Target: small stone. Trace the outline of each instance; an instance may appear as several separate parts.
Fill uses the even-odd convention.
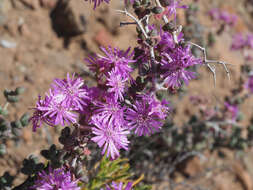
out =
[[[14,42],[3,39],[1,40],[0,41],[0,46],[2,46],[2,47],[11,49],[16,48],[17,44]]]
[[[59,37],[71,37],[76,36],[82,34],[86,31],[86,17],[88,10],[89,9],[85,8],[85,3],[81,1],[69,0],[58,0],[58,1],[55,7],[52,11],[50,15],[52,22],[52,24],[53,28]]]

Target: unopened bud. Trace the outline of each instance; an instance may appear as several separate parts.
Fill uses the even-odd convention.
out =
[[[152,7],[152,11],[151,9],[152,13],[157,14],[161,14],[163,12],[163,8],[161,7],[154,7],[153,9]]]
[[[20,119],[20,121],[23,127],[27,126],[29,123],[29,119],[30,117],[28,113],[26,113],[22,115]]]
[[[172,32],[176,30],[175,26],[173,22],[170,22],[166,24],[162,27],[164,31],[167,31]]]
[[[150,4],[150,0],[142,0],[141,4],[145,6],[146,6]]]
[[[12,129],[13,128],[20,128],[18,129],[22,128],[22,125],[20,121],[18,120],[16,121],[11,122]]]
[[[139,8],[141,4],[140,1],[136,0],[133,5],[134,10],[135,8]]]
[[[11,103],[14,103],[19,101],[19,97],[18,96],[8,95],[7,94],[6,99],[7,101]]]
[[[171,1],[172,0],[161,0],[160,2],[163,7],[166,7],[170,5]]]

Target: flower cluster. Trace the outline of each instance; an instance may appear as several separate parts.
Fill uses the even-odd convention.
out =
[[[156,61],[156,66],[158,75],[162,77],[163,83],[166,87],[173,88],[179,88],[183,82],[187,84],[190,80],[195,78],[195,72],[189,70],[192,66],[202,64],[202,60],[194,57],[192,54],[190,45],[185,44],[182,33],[175,37],[170,32],[166,32],[160,31],[160,40],[155,47],[155,53],[159,55],[159,61]],[[139,48],[143,55],[139,57],[139,62],[142,66],[142,62],[145,62],[147,58],[151,56],[148,51],[147,52],[143,47]]]
[[[253,34],[251,33],[248,34],[244,36],[243,34],[239,33],[233,36],[233,38],[231,48],[233,50],[238,50],[243,51],[245,59],[247,60],[251,60],[252,59],[251,52],[250,54],[249,50],[253,50]]]
[[[162,128],[163,123],[161,121],[165,119],[168,112],[169,111],[167,105],[168,103],[165,101],[159,102],[161,101],[156,100],[154,96],[149,96],[145,95],[139,97],[139,101],[138,98],[132,108],[128,108],[127,112],[126,113],[126,120],[128,121],[128,125],[129,129],[134,129],[136,134],[139,136],[145,135],[149,135]]]
[[[111,1],[109,0],[89,0],[91,2],[89,3],[94,3],[94,5],[93,9],[95,9],[103,2],[107,3],[107,4]],[[88,0],[84,0],[87,1],[88,1]]]
[[[200,64],[202,63],[200,59],[197,59],[192,55],[190,45],[186,45],[185,47],[181,46],[176,46],[175,43],[169,44],[171,43],[165,43],[163,42],[169,41],[174,42],[173,40],[173,36],[170,34],[165,32],[161,37],[162,37],[162,41],[157,45],[164,50],[162,52],[161,67],[163,74],[164,72],[163,76],[165,77],[164,81],[167,86],[172,87],[180,87],[182,81],[188,84],[189,80],[195,78],[195,73],[191,71],[187,70],[189,68],[195,65]],[[182,40],[184,39],[179,39]]]
[[[82,111],[89,101],[88,90],[84,83],[83,79],[79,78],[75,78],[74,73],[71,78],[68,73],[67,79],[55,79],[51,89],[50,88],[48,92],[42,100],[40,95],[36,105],[34,114],[30,119],[33,124],[33,129],[34,131],[41,126],[43,122],[51,126],[60,125],[64,126],[66,124],[76,123],[78,116],[75,112],[79,112]]]
[[[132,68],[129,64],[135,62],[132,58],[134,53],[130,53],[130,48],[125,51],[121,51],[116,48],[113,49],[109,47],[108,49],[102,48],[106,56],[97,55],[91,56],[86,60],[89,64],[91,70],[97,73],[97,79],[99,86],[90,88],[84,85],[84,81],[79,77],[70,77],[68,73],[67,79],[55,79],[49,92],[43,101],[40,96],[31,120],[33,124],[34,131],[44,123],[52,126],[57,125],[61,125],[77,123],[78,116],[85,120],[87,126],[89,126],[91,133],[95,136],[90,139],[99,145],[102,149],[102,153],[115,160],[119,155],[119,150],[123,149],[127,150],[129,142],[127,136],[133,129],[137,135],[149,135],[158,130],[162,127],[162,122],[166,117],[169,110],[167,106],[168,102],[158,100],[155,95],[138,95],[138,98],[132,104],[128,105],[124,103],[126,94],[130,84],[135,82],[131,76]]]
[[[232,104],[228,102],[225,102],[224,104],[227,112],[228,112],[232,121],[236,121],[237,117],[239,113],[239,109],[237,105],[236,104]]]
[[[233,36],[233,42],[231,46],[231,49],[236,50],[242,50],[244,48],[248,48],[253,49],[253,34],[250,33],[245,36],[244,36],[240,33],[239,33]]]
[[[209,12],[210,17],[214,20],[217,20],[223,22],[223,23],[228,25],[230,26],[234,26],[236,23],[238,18],[235,14],[231,14],[226,11],[216,8],[214,8],[209,11]]]
[[[165,15],[167,15],[169,17],[173,16],[174,18],[175,23],[176,21],[176,19],[177,9],[181,8],[182,9],[186,9],[189,7],[185,5],[180,5],[180,4],[182,0],[176,1],[178,0],[171,0],[167,2],[165,6],[165,8],[163,12],[155,16],[155,17],[159,19],[163,17]]]
[[[148,136],[160,130],[169,112],[168,102],[157,98],[156,91],[160,89],[170,89],[180,88],[183,83],[188,84],[190,80],[196,78],[196,73],[191,70],[195,65],[202,65],[202,60],[194,57],[191,51],[191,46],[184,41],[182,32],[177,30],[173,23],[174,28],[160,27],[160,33],[155,25],[148,25],[144,29],[139,26],[138,30],[144,35],[144,39],[139,32],[138,46],[132,52],[130,47],[124,51],[118,48],[108,47],[101,47],[102,55],[99,54],[91,55],[85,60],[88,64],[91,71],[94,72],[97,84],[96,87],[86,87],[82,78],[73,76],[67,75],[67,79],[55,79],[44,99],[40,97],[34,109],[34,113],[30,120],[32,121],[34,131],[44,123],[52,126],[59,125],[74,124],[78,123],[85,126],[89,132],[88,138],[99,146],[104,154],[112,159],[116,159],[120,154],[121,149],[128,150],[129,142],[127,136],[132,132],[138,136]],[[176,18],[176,9],[181,8],[187,8],[187,6],[181,6],[179,1],[170,0],[166,5],[162,5],[165,11],[162,14]],[[135,67],[138,69],[140,75],[136,77],[133,73]],[[95,7],[103,1],[94,1]],[[143,7],[145,2],[141,2]],[[137,15],[139,19],[142,15]],[[141,74],[141,70],[146,71]]]
[[[65,171],[65,169],[63,168],[55,169],[49,168],[49,172],[47,174],[45,171],[39,172],[37,176],[37,181],[36,179],[35,184],[32,188],[32,189],[41,190],[56,190],[54,189],[61,190],[78,190],[82,189],[77,185],[77,180],[74,180],[72,179],[70,171]]]

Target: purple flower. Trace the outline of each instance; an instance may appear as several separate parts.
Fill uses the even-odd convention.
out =
[[[221,11],[219,17],[219,19],[223,21],[225,23],[229,25],[234,26],[236,24],[238,17],[236,15],[230,14],[229,13],[225,11]]]
[[[130,49],[129,47],[125,52],[118,49],[119,48],[114,48],[108,47],[108,49],[101,47],[101,49],[105,54],[107,56],[99,56],[101,61],[105,62],[107,65],[111,65],[113,69],[114,67],[115,69],[115,71],[119,73],[121,76],[125,77],[129,77],[130,72],[134,71],[133,70],[130,66],[129,63],[133,63],[136,61],[132,59],[133,55],[133,52],[130,54],[129,55]]]
[[[102,154],[106,154],[104,153],[107,152],[106,156],[109,157],[109,156],[113,159],[117,158],[119,155],[119,150],[122,148],[126,150],[128,150],[128,146],[129,140],[128,142],[127,136],[130,132],[120,127],[115,127],[114,125],[107,122],[101,121],[101,119],[97,116],[93,116],[92,122],[91,123],[96,126],[92,128],[92,133],[96,136],[91,139],[91,140],[97,143],[99,147],[103,147]]]
[[[45,97],[44,104],[38,107],[37,109],[43,112],[44,112],[43,117],[48,117],[51,119],[49,120],[54,120],[54,125],[60,125],[64,126],[65,123],[69,124],[70,123],[76,123],[76,120],[78,116],[72,112],[74,110],[63,102],[65,101],[66,95],[62,94],[58,94],[54,92],[50,89],[48,94]]]
[[[151,95],[153,96],[146,96],[144,97],[143,95],[143,100],[149,102],[151,110],[150,108],[149,116],[150,115],[155,115],[161,120],[165,120],[165,118],[166,118],[168,114],[170,109],[169,110],[168,104],[170,103],[165,100],[160,101],[154,96],[156,95]]]
[[[226,24],[233,26],[236,24],[238,17],[236,15],[228,13],[227,11],[224,11],[217,8],[214,8],[209,11],[209,14],[213,20],[219,20],[225,23]]]
[[[182,0],[177,0],[179,1],[175,0],[171,0],[169,6],[167,6],[167,10],[164,12],[166,12],[165,15],[166,13],[169,17],[173,15],[174,15],[174,20],[176,20],[176,12],[177,10],[175,9],[181,8],[186,9],[189,7],[185,5],[180,5],[180,4]]]
[[[229,24],[231,24],[231,16],[228,12],[224,11],[221,11],[219,17],[220,20],[224,21],[224,23]]]
[[[78,77],[79,78],[75,78],[75,74],[72,75],[72,77],[71,79],[68,72],[67,77],[67,79],[62,79],[64,80],[59,79],[55,79],[53,84],[52,85],[54,93],[55,94],[60,94],[64,96],[65,97],[63,101],[66,107],[71,107],[76,110],[83,110],[83,106],[87,105],[87,100],[89,100],[87,87],[85,85],[84,87],[84,82],[82,78]]]
[[[183,33],[180,33],[177,37],[177,44],[171,33],[166,32],[163,32],[161,29],[160,33],[161,39],[157,46],[155,48],[156,51],[160,52],[161,62],[160,60],[161,68],[160,66],[161,71],[161,75],[164,79],[164,82],[167,87],[173,87],[171,88],[180,87],[182,83],[183,80],[187,85],[189,80],[195,78],[195,73],[191,71],[186,70],[194,65],[201,64],[202,62],[201,60],[196,58],[192,55],[190,46],[183,47],[179,44],[184,41],[183,37]]]
[[[37,108],[46,106],[45,100],[44,102],[41,98],[41,95],[40,97],[39,95],[38,100],[36,104],[36,108],[34,108],[35,112],[34,110],[33,116],[28,120],[32,121],[33,129],[34,132],[36,132],[37,128],[40,128],[43,123],[45,123],[52,126],[54,125],[53,122],[54,124],[53,120],[46,116],[44,116],[45,112],[42,111]]]
[[[113,48],[109,46],[107,49],[101,46],[101,50],[104,52],[105,56],[99,55],[98,54],[94,56],[89,56],[89,58],[84,60],[89,64],[90,69],[94,72],[96,72],[96,75],[98,79],[98,82],[101,82],[103,80],[103,76],[107,77],[112,70],[116,72],[124,78],[131,78],[130,73],[134,70],[129,66],[131,65],[128,64],[136,62],[132,58],[134,54],[134,52],[130,53],[130,49],[129,47],[126,51],[122,51],[117,48]]]
[[[133,108],[128,108],[126,112],[126,119],[128,122],[128,126],[130,130],[134,129],[136,134],[139,136],[145,135],[149,135],[159,130],[162,126],[162,122],[158,120],[160,120],[159,115],[156,111],[152,110],[154,104],[149,104],[151,103],[147,101],[145,96],[140,98],[140,100],[136,100],[135,105],[134,103]],[[161,117],[163,118],[163,114]]]
[[[201,60],[194,57],[191,52],[190,46],[186,46],[185,48],[181,47],[179,47],[175,48],[172,52],[166,52],[162,53],[163,58],[161,62],[162,66],[162,70],[166,73],[163,74],[165,78],[164,80],[166,85],[169,87],[175,88],[176,87],[180,87],[182,83],[180,82],[184,81],[187,85],[189,81],[190,80],[194,78],[195,78],[195,73],[191,71],[185,70],[194,65],[201,64]]]
[[[235,121],[238,115],[239,111],[238,106],[234,104],[230,104],[229,102],[226,102],[224,103],[227,110],[231,115],[231,119],[234,121]]]
[[[116,126],[122,126],[125,122],[123,117],[124,111],[123,113],[123,109],[119,104],[114,98],[115,97],[108,96],[106,97],[105,98],[105,102],[101,102],[99,101],[95,102],[95,106],[97,106],[97,109],[93,112],[95,113],[93,117],[91,118],[95,117],[96,118],[99,114],[99,119],[104,122],[107,122]]]
[[[220,10],[218,8],[214,8],[212,9],[208,12],[208,13],[212,19],[217,20],[218,19],[220,14]]]
[[[132,4],[136,1],[134,0],[124,0],[125,5],[130,4]]]
[[[252,49],[253,49],[253,34],[251,33],[247,35],[247,41],[246,39],[247,43],[247,46]]]
[[[113,71],[109,72],[109,77],[107,79],[107,86],[111,86],[110,87],[108,90],[108,92],[113,93],[116,101],[117,99],[118,101],[118,97],[121,101],[124,99],[123,94],[125,90],[125,86],[127,81],[128,81],[128,78],[126,78],[122,77],[119,73],[116,72],[116,70],[111,70]]]
[[[65,169],[64,168],[54,169],[49,168],[49,172],[48,174],[44,171],[38,173],[38,178],[35,182],[35,184],[32,188],[36,189],[37,190],[78,190],[82,189],[77,185],[77,180],[72,180],[70,171],[65,171]]]
[[[97,6],[98,7],[102,2],[106,2],[107,4],[111,1],[109,0],[89,0],[91,2],[89,3],[94,3],[94,5],[93,9],[95,10]],[[87,1],[88,1],[88,0],[84,0]]]
[[[90,55],[89,57],[84,60],[88,63],[88,65],[90,70],[94,72],[98,75],[98,79],[102,74],[105,74],[111,70],[111,65],[106,62],[105,62],[98,57],[97,55],[93,56]]]
[[[249,76],[248,80],[245,85],[246,88],[252,93],[253,93],[253,75]]]
[[[162,51],[168,51],[166,50],[171,49],[175,48],[176,45],[174,40],[172,34],[171,34],[168,32],[163,32],[161,31],[160,33],[161,39],[158,45],[158,46],[161,52]]]
[[[51,126],[58,125],[62,125],[72,123],[76,123],[78,115],[72,112],[75,111],[83,111],[85,106],[87,106],[90,94],[87,87],[84,85],[84,81],[80,78],[75,78],[74,73],[71,78],[67,73],[67,79],[55,79],[52,85],[52,89],[50,89],[48,94],[46,94],[44,101],[39,97],[34,113],[30,120],[33,124],[33,131],[34,131],[41,126],[43,122]]]
[[[231,15],[230,20],[230,25],[233,26],[235,25],[238,19],[238,16],[236,15]]]
[[[240,33],[239,33],[233,36],[233,38],[231,48],[233,50],[239,50],[244,48],[247,42],[244,38],[242,34]]]
[[[125,187],[124,189],[123,186],[123,182],[121,182],[117,184],[116,182],[112,182],[111,187],[107,185],[106,190],[131,190],[132,188],[133,183],[132,182],[128,182],[126,186]]]
[[[189,80],[196,78],[194,72],[188,71],[183,68],[173,71],[170,71],[166,73],[167,77],[165,78],[165,82],[168,87],[172,87],[173,88],[177,87],[177,88],[181,86],[182,85],[181,81],[184,81],[187,85],[189,82]]]

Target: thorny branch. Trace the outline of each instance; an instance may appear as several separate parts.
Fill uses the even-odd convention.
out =
[[[120,22],[120,26],[128,25],[132,25],[137,23],[135,22]]]
[[[228,78],[230,81],[230,73],[226,65],[228,64],[226,63],[221,61],[213,60],[208,60],[207,57],[206,48],[202,47],[199,45],[192,42],[187,42],[191,45],[196,47],[202,51],[204,56],[204,60],[203,60],[206,65],[212,73],[214,78],[214,84],[216,87],[216,74],[215,65],[210,65],[210,63],[212,63],[221,64],[224,68],[226,72]]]
[[[143,27],[142,22],[141,24],[141,20],[139,20],[130,13],[125,9],[124,11],[122,10],[116,10],[117,12],[122,13],[128,16],[133,20],[135,21],[138,26],[141,30],[145,38],[148,39],[149,37],[146,32],[144,28]]]
[[[168,19],[166,15],[164,15],[162,16],[164,23],[165,21],[165,24],[169,23]],[[156,3],[158,7],[162,8],[163,12],[164,10],[164,9],[161,5],[160,0],[156,0]]]
[[[207,59],[207,55],[206,48],[192,42],[187,42],[191,45],[196,47],[201,50],[204,56],[204,63],[209,69],[212,72],[214,80],[214,86],[216,86],[216,69],[215,65],[210,65],[215,63],[223,66],[226,72],[228,78],[230,81],[230,73],[226,65],[229,65],[226,63],[221,61],[215,60],[211,60]],[[122,13],[130,17],[135,22],[122,22],[121,21],[120,26],[132,24],[137,24],[146,39],[150,39],[150,36],[148,35],[149,31],[148,24],[150,15],[147,15],[145,16],[141,19],[140,20],[135,17],[125,9],[124,11],[122,10],[116,10],[117,12]],[[176,44],[177,42],[178,44],[177,35],[180,31],[181,33],[182,27],[183,26],[179,26],[178,29],[173,32],[173,38]],[[148,44],[148,43],[144,43],[149,47],[150,51],[151,60],[153,61],[155,60],[154,47]],[[156,84],[155,88],[157,88],[159,90],[167,90],[167,88],[165,88],[164,89],[163,84]],[[163,15],[163,19],[165,23],[165,24],[169,23],[168,19],[166,15]],[[156,3],[158,7],[162,8],[163,11],[164,9],[159,1],[161,0],[156,0]]]

